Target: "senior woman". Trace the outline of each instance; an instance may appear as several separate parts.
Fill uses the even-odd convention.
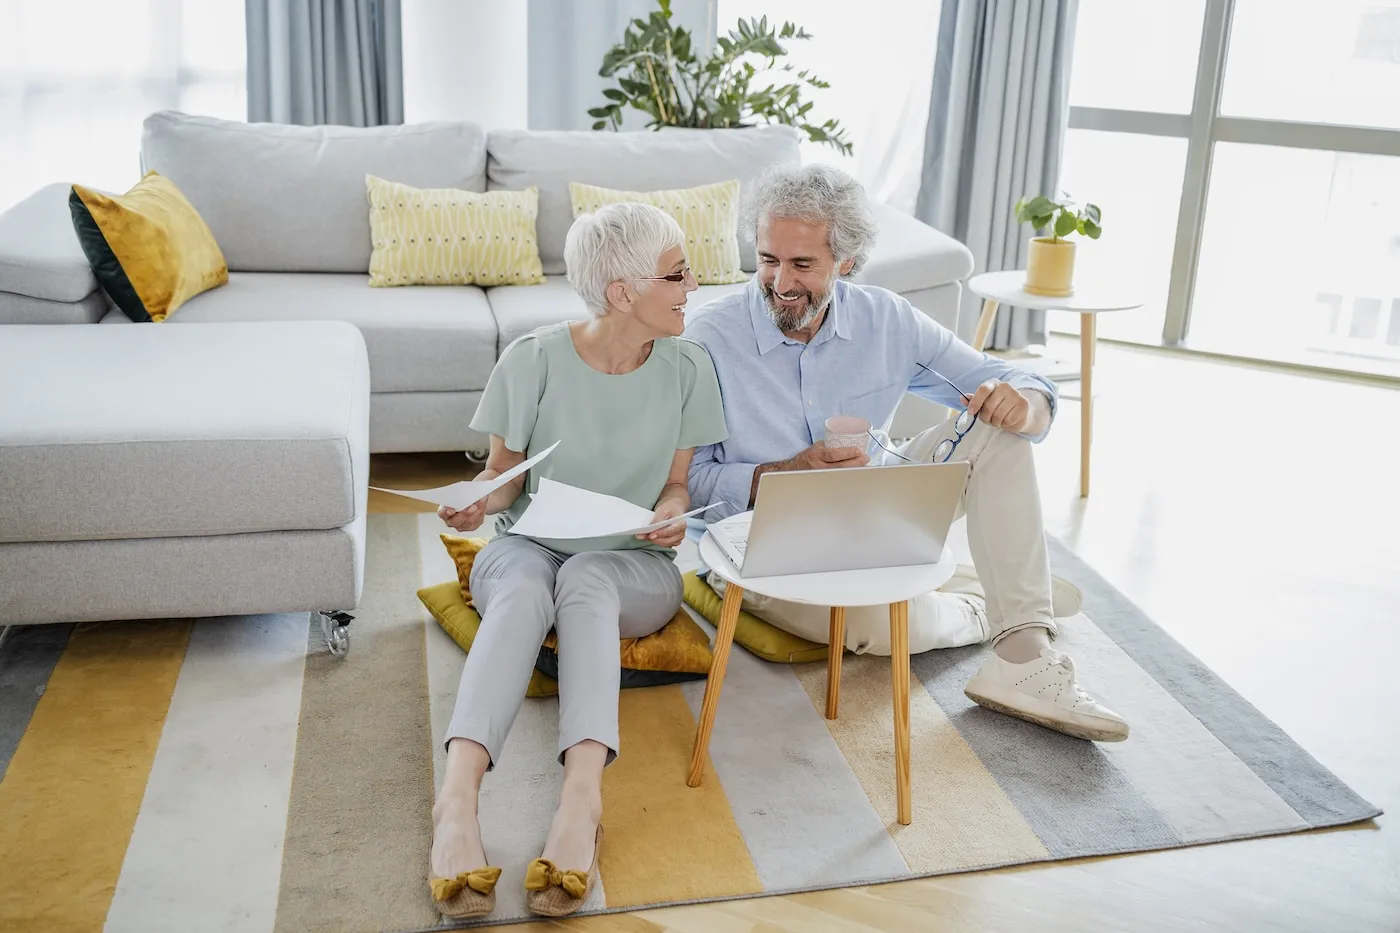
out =
[[[580,540],[537,539],[504,533],[491,540],[475,559],[469,583],[482,623],[466,662],[447,738],[447,767],[433,815],[432,888],[440,910],[451,917],[482,916],[493,908],[498,869],[489,866],[477,820],[478,791],[484,775],[497,761],[523,697],[542,642],[552,627],[557,635],[559,662],[559,756],[564,768],[562,793],[542,855],[526,871],[531,911],[557,917],[577,911],[594,885],[602,836],[602,770],[618,755],[619,639],[645,636],[662,628],[680,607],[683,581],[672,559],[686,529],[682,521],[646,535]],[[697,287],[682,250],[683,232],[670,216],[645,204],[615,204],[576,219],[564,244],[568,278],[589,309],[589,320],[543,327],[509,345],[492,374],[471,425],[491,438],[484,479],[498,475],[559,441],[559,448],[527,474],[531,492],[542,477],[622,498],[654,511],[654,521],[678,517],[689,509],[687,478],[693,448],[726,438],[717,378],[707,351],[681,335],[687,295]],[[464,510],[439,509],[439,515],[458,532],[478,529],[487,514],[501,513],[505,532],[527,507],[523,476]]]

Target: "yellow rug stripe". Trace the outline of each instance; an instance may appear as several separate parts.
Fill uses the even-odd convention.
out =
[[[605,839],[599,863],[609,909],[668,901],[759,893],[763,889],[714,768],[707,763],[701,787],[692,789],[685,786],[696,722],[678,685],[621,690],[619,709],[621,755],[605,772],[603,787]]]
[[[168,622],[108,622],[76,627],[21,740],[0,787],[0,919],[0,928],[38,933],[101,930],[111,902],[190,635],[190,621]]]
[[[838,721],[828,722],[832,735],[913,872],[959,870],[1012,861],[1049,858],[1047,851],[1016,808],[919,681],[911,678],[912,826],[899,826],[897,818],[890,664],[888,657],[847,656],[843,664]],[[826,664],[799,665],[796,671],[816,710],[825,711]]]

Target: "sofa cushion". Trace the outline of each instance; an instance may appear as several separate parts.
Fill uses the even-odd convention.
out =
[[[69,201],[73,225],[88,259],[104,290],[127,316],[137,322],[162,322],[193,296],[227,283],[228,271],[222,253],[203,220],[171,181],[151,170],[124,195],[109,195],[81,185],[73,185]]]
[[[729,284],[745,280],[747,276],[741,267],[738,230],[740,211],[740,186],[737,180],[683,189],[671,189],[648,192],[622,191],[574,182],[569,185],[574,217],[598,211],[606,205],[622,203],[643,203],[659,208],[675,220],[684,235],[683,252],[697,282],[701,284]]]
[[[91,324],[99,322],[109,310],[108,299],[104,291],[98,290],[75,302],[56,301],[0,291],[0,326],[20,324]]]
[[[68,206],[71,185],[64,183],[45,186],[0,214],[0,292],[57,302],[78,302],[96,290],[98,284],[73,228]]]
[[[205,219],[223,251],[231,271],[367,272],[371,249],[365,174],[371,174],[418,187],[458,188],[478,192],[485,191],[485,135],[475,123],[443,122],[363,128],[245,123],[164,111],[146,117],[142,141],[143,169],[158,171],[175,182]]]
[[[352,522],[363,507],[368,459],[369,376],[362,336],[351,324],[326,321],[153,327],[13,326],[0,341],[0,397],[26,400],[0,410],[0,542],[59,541],[190,536],[339,528]]]
[[[584,320],[589,316],[586,306],[563,275],[547,276],[545,284],[533,286],[510,286],[487,289],[486,293],[499,331],[499,353],[513,341],[539,327],[565,320]],[[745,282],[725,285],[702,286],[688,296],[687,307],[694,308],[723,295],[742,290]]]
[[[369,270],[371,287],[537,284],[543,280],[536,238],[537,193],[533,188],[522,191],[469,192],[462,189],[440,188],[422,189],[368,175],[366,179],[373,247]]]
[[[540,208],[537,229],[544,272],[548,275],[563,274],[563,242],[573,218],[568,184],[574,182],[632,191],[684,188],[737,179],[745,196],[754,180],[768,165],[800,161],[799,134],[794,128],[779,125],[765,125],[736,130],[667,129],[662,131],[616,132],[503,130],[491,132],[487,140],[489,188],[522,189],[533,185],[540,190]],[[742,268],[749,273],[756,268],[753,244],[739,231]]]
[[[878,225],[877,238],[866,265],[851,279],[856,282],[879,286],[901,294],[957,282],[972,274],[974,258],[966,246],[898,209],[882,203],[872,202],[871,206]]]
[[[287,273],[232,273],[227,286],[195,297],[170,319],[170,323],[198,323],[307,320],[343,320],[359,326],[368,347],[372,389],[376,392],[470,390],[484,388],[496,359],[497,327],[482,289],[471,286],[427,286],[414,288],[370,289],[367,275]],[[120,324],[120,318],[110,315],[105,320]],[[525,290],[542,286],[520,286]]]

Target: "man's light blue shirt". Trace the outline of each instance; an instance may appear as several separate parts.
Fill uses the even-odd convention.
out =
[[[809,344],[785,336],[772,320],[755,279],[744,290],[706,303],[690,315],[684,335],[707,348],[718,374],[729,437],[725,442],[696,449],[690,466],[689,487],[694,506],[723,503],[703,515],[709,523],[748,509],[755,466],[789,459],[825,436],[825,420],[835,414],[858,415],[886,431],[906,390],[958,411],[965,404],[954,390],[917,364],[929,365],[971,396],[984,381],[995,379],[1045,394],[1053,417],[1058,403],[1053,383],[974,349],[898,295],[885,289],[837,280],[824,322]],[[1048,431],[1029,439],[1041,441]]]

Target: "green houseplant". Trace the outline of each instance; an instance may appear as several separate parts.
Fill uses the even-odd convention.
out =
[[[1076,244],[1066,238],[1075,233],[1097,240],[1101,233],[1101,209],[1092,203],[1085,203],[1081,209],[1071,200],[1057,201],[1045,196],[1021,197],[1014,209],[1017,222],[1029,224],[1036,231],[1050,230],[1051,236],[1033,236],[1030,246],[1024,290],[1032,294],[1056,297],[1063,297],[1073,294],[1073,278]]]
[[[672,24],[670,0],[658,0],[658,8],[645,19],[632,19],[620,42],[605,54],[599,75],[616,80],[617,86],[603,90],[608,102],[587,112],[596,119],[592,129],[620,129],[624,106],[647,113],[650,127],[729,128],[747,126],[757,122],[780,123],[796,127],[810,139],[850,154],[853,148],[838,120],[813,123],[808,116],[813,102],[801,100],[804,88],[820,89],[830,86],[814,74],[777,61],[788,53],[782,42],[812,38],[794,23],[784,22],[781,27],[769,24],[767,18],[739,20],[735,28],[717,39],[714,53],[704,58],[696,54],[690,31]]]

